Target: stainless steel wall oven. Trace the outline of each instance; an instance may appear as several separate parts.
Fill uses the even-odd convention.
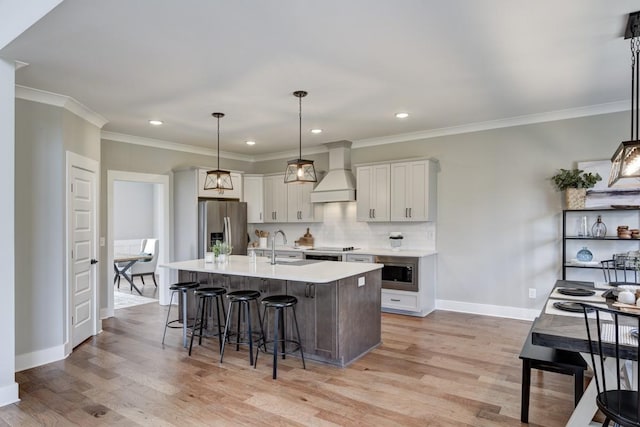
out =
[[[383,264],[381,288],[415,292],[419,291],[418,274],[418,270],[419,258],[415,257],[376,256],[375,262]]]

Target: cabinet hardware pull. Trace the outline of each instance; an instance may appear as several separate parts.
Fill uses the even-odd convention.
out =
[[[264,219],[262,217],[262,212],[260,212],[259,217],[260,220]]]
[[[376,208],[372,209],[373,215],[374,220],[376,216],[375,213],[375,209]]]
[[[409,216],[411,219],[412,215],[412,208],[409,208]]]
[[[407,218],[409,216],[408,213],[408,208],[405,208],[405,217]]]
[[[391,298],[390,301],[395,302],[400,302],[400,299],[397,299]]]

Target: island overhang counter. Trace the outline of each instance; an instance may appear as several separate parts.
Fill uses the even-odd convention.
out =
[[[161,265],[163,267],[178,270],[178,281],[195,281],[204,286],[224,287],[228,292],[237,290],[250,289],[259,291],[262,297],[278,294],[294,295],[298,300],[297,311],[304,354],[306,358],[344,367],[380,344],[381,340],[381,264],[302,260],[271,265],[268,258],[258,257],[254,260],[247,256],[231,255],[226,263],[205,263],[203,259],[174,262]],[[195,301],[189,301],[189,319],[195,315]]]

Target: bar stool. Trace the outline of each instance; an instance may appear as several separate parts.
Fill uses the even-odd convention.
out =
[[[171,285],[169,289],[172,291],[163,335],[162,344],[164,344],[167,328],[183,328],[183,347],[187,348],[187,325],[188,321],[187,312],[187,297],[188,291],[199,287],[199,283],[195,282],[182,282]],[[169,319],[173,299],[175,294],[178,294],[182,292],[182,323],[179,318],[171,321]],[[176,326],[175,323],[181,323],[181,326]]]
[[[260,326],[259,337],[257,343],[262,339],[263,331],[259,310],[258,299],[261,295],[260,292],[252,290],[241,290],[231,292],[225,295],[229,299],[229,304],[222,343],[220,363],[222,363],[224,354],[225,344],[229,338],[229,330],[231,323],[231,318],[234,304],[237,308],[236,341],[236,352],[241,344],[249,344],[249,360],[251,365],[253,365],[253,346],[254,342],[253,335],[257,332],[252,331],[252,324],[251,317],[250,302],[254,300]],[[246,341],[240,341],[241,323],[241,312],[244,312],[246,317],[245,325]]]
[[[261,324],[264,325],[267,320],[267,314],[269,309],[275,309],[274,316],[273,339],[269,341],[263,332],[263,347],[266,353],[268,351],[267,346],[268,343],[273,343],[273,379],[277,379],[277,369],[278,345],[281,345],[281,351],[282,359],[285,359],[287,353],[292,353],[299,350],[304,370],[306,368],[297,319],[295,307],[297,303],[297,298],[289,295],[274,295],[263,298],[261,302],[264,307],[264,310]],[[292,310],[294,323],[296,331],[297,340],[291,339],[287,339],[285,326],[285,318],[284,313],[285,309],[290,307]],[[259,347],[257,347],[254,368],[257,366]],[[287,343],[294,344],[294,348],[287,350]]]
[[[191,355],[194,336],[199,336],[199,345],[202,345],[203,330],[207,323],[208,317],[207,313],[213,309],[215,299],[215,306],[216,310],[218,335],[220,352],[222,348],[222,338],[223,330],[220,313],[222,308],[222,319],[226,319],[226,314],[224,308],[224,304],[222,301],[222,295],[226,294],[226,289],[219,287],[209,287],[205,288],[199,288],[194,291],[194,295],[198,298],[198,303],[196,313],[196,318],[194,324],[194,328],[191,337],[189,348],[189,355]],[[199,312],[200,314],[199,320],[197,317]],[[199,328],[199,332],[196,332]]]

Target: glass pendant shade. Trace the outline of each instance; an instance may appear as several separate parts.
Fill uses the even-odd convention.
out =
[[[284,183],[294,183],[317,182],[317,178],[315,168],[312,160],[306,160],[301,158],[301,137],[302,133],[301,131],[302,127],[301,123],[302,119],[301,110],[301,99],[307,95],[307,91],[296,91],[292,94],[299,99],[299,157],[296,159],[288,161],[284,179]]]
[[[223,113],[212,113],[212,116],[217,117],[217,169],[213,170],[207,171],[204,186],[204,190],[217,190],[220,194],[224,193],[224,190],[233,190],[233,186],[230,171],[222,170],[220,168],[220,118],[225,116]]]
[[[289,160],[285,174],[285,183],[302,182],[317,182],[317,179],[313,161],[300,159]]]
[[[612,158],[612,166],[609,181],[609,186],[613,185],[620,180],[626,178],[640,178],[640,141],[637,140],[633,141],[623,141],[618,148]]]

